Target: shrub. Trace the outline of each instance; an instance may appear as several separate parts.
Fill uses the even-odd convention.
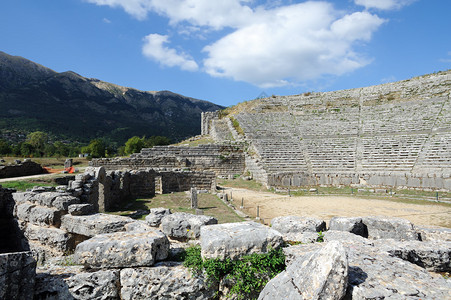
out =
[[[281,248],[277,249],[271,249],[268,253],[260,254],[254,254],[242,257],[240,260],[232,260],[228,258],[223,260],[217,259],[202,259],[200,246],[196,246],[187,249],[184,262],[184,266],[190,268],[193,273],[198,274],[204,272],[207,278],[207,282],[211,285],[217,283],[223,278],[234,285],[230,287],[229,295],[236,295],[237,299],[250,299],[257,298],[259,293],[263,289],[267,282],[285,269],[285,257]]]

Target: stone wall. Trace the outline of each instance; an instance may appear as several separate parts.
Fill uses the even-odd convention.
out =
[[[107,170],[118,170],[123,169],[138,170],[163,168],[170,169],[180,169],[201,172],[213,172],[218,176],[226,176],[244,173],[245,160],[243,151],[241,145],[221,145],[207,144],[196,147],[178,146],[158,146],[151,148],[142,149],[140,153],[134,154],[127,158],[95,159],[91,161],[90,166],[97,167],[103,166]]]
[[[210,126],[211,120],[217,118],[219,115],[219,111],[214,111],[216,112],[202,112],[201,115],[201,133],[202,135],[206,135],[210,134]]]
[[[34,162],[27,160],[23,162],[15,164],[5,165],[4,166],[0,165],[0,178],[6,178],[24,176],[42,174],[43,172],[43,168],[38,164]]]

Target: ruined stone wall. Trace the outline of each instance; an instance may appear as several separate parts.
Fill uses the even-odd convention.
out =
[[[44,172],[43,171],[42,167],[38,164],[34,162],[30,161],[24,161],[23,163],[19,163],[14,165],[9,165],[1,166],[0,164],[0,178],[6,178],[24,176],[41,174]]]
[[[219,111],[214,111],[216,112],[202,112],[201,115],[201,133],[202,135],[206,135],[210,134],[210,126],[211,120],[217,118],[219,115]]]
[[[141,170],[150,168],[157,169],[180,169],[201,172],[205,171],[209,172],[213,172],[218,176],[225,176],[238,174],[242,174],[244,170],[245,162],[244,154],[241,146],[237,145],[220,145],[209,144],[196,147],[178,146],[158,146],[151,148],[142,149],[141,153],[132,155],[128,158],[96,159],[92,160],[90,166],[97,167],[103,166],[107,170],[118,170],[122,169]]]

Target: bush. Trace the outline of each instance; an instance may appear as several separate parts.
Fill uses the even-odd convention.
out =
[[[193,273],[198,274],[204,272],[207,278],[207,282],[211,285],[218,282],[223,278],[234,284],[230,288],[229,296],[233,294],[239,299],[252,299],[257,298],[259,293],[263,289],[267,282],[285,269],[285,257],[281,248],[277,249],[271,249],[268,253],[260,254],[254,254],[243,257],[239,260],[234,261],[227,258],[225,260],[215,259],[202,259],[200,246],[196,246],[187,249],[185,256],[184,265],[192,270]]]

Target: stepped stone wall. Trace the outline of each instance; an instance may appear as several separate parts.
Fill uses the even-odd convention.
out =
[[[97,167],[103,166],[107,170],[118,170],[123,169],[140,170],[152,168],[153,169],[178,169],[189,170],[197,172],[213,172],[218,176],[226,176],[243,173],[245,160],[243,151],[241,145],[223,145],[208,144],[195,147],[179,146],[156,146],[152,148],[143,148],[140,153],[134,154],[127,158],[93,159],[90,166]]]
[[[248,152],[252,159],[246,159],[246,166],[256,179],[269,186],[307,185],[345,185],[349,184],[392,187],[398,187],[451,190],[451,71],[447,71],[399,82],[363,88],[323,93],[306,93],[301,95],[273,97],[256,100],[241,110],[238,107],[233,115],[244,132],[245,143],[249,145]],[[210,119],[210,132],[222,132],[213,136],[216,140],[224,142],[232,132],[227,133],[224,126],[229,118],[225,117],[220,120]]]

